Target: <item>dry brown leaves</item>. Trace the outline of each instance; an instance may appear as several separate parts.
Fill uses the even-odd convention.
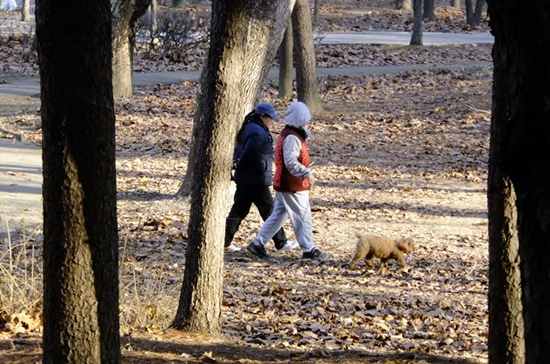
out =
[[[310,148],[318,182],[311,193],[316,243],[332,255],[327,262],[301,262],[299,252],[276,254],[270,262],[257,261],[244,252],[226,253],[223,310],[223,331],[231,340],[193,346],[166,328],[174,316],[185,264],[186,229],[189,219],[189,203],[172,198],[186,170],[197,83],[137,88],[134,100],[117,103],[117,174],[121,256],[121,309],[125,359],[129,362],[255,362],[310,360],[327,363],[372,361],[395,362],[458,362],[458,357],[484,363],[487,358],[487,244],[486,187],[491,88],[491,70],[476,68],[448,71],[434,67],[429,71],[355,77],[335,76],[321,79],[320,87],[326,110],[312,120]],[[330,65],[426,63],[456,59],[489,60],[489,47],[410,47],[326,47],[318,58]],[[380,275],[362,265],[352,272],[347,265],[353,253],[356,232],[366,232],[396,237],[414,236],[419,246],[405,258],[410,268],[400,271],[393,262],[387,275]],[[40,132],[36,106],[22,117],[16,113],[1,118],[1,127],[36,139]],[[238,232],[234,244],[241,246],[247,244],[262,224],[259,215],[253,210]],[[265,100],[274,102],[281,114],[290,100],[275,99],[275,84],[265,87]],[[285,226],[289,236],[293,238],[291,226]],[[275,125],[272,132],[277,133],[282,125]]]

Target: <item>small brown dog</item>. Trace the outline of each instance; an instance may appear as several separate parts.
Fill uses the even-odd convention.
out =
[[[385,264],[389,259],[393,259],[397,260],[401,268],[407,267],[403,257],[403,255],[411,252],[414,248],[414,241],[412,238],[408,238],[395,240],[387,237],[367,234],[363,235],[357,233],[358,241],[356,245],[356,250],[355,255],[351,261],[350,268],[354,269],[359,260],[365,258],[366,264],[370,267],[374,267],[374,258],[380,258],[380,263],[379,272],[383,269]]]

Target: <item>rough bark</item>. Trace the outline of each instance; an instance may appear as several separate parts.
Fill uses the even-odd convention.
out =
[[[43,140],[42,144],[43,160],[44,262],[43,363],[120,363],[120,352],[118,302],[118,241],[117,237],[114,108],[111,81],[112,75],[111,14],[109,1],[65,1],[41,0],[36,2],[36,17],[41,91]]]
[[[134,27],[138,19],[145,14],[152,0],[117,0],[113,8],[113,91],[114,97],[122,97],[131,98],[133,94],[132,71],[133,48],[134,42]]]
[[[423,16],[422,11],[423,9],[422,4],[423,0],[413,0],[414,8],[414,18],[413,29],[411,38],[410,45],[423,45]]]
[[[309,0],[297,0],[292,11],[292,23],[293,31],[296,74],[297,94],[298,100],[304,102],[308,107],[312,114],[318,113],[323,110],[322,103],[319,92],[318,80],[316,74],[316,64],[315,49],[313,41],[313,34],[309,4]]]
[[[491,143],[489,160],[488,197],[489,223],[489,333],[488,343],[490,363],[508,364],[520,364],[525,363],[525,353],[521,293],[521,280],[517,218],[517,213],[515,204],[516,196],[510,177],[503,172],[499,159],[502,152],[501,145],[507,132],[509,116],[506,100],[509,80],[504,70],[505,53],[497,40],[497,45],[493,51],[495,63],[493,86],[493,102],[491,132]]]
[[[284,35],[283,40],[279,48],[279,89],[278,96],[291,98],[293,95],[293,37],[292,24],[289,18]]]
[[[277,0],[270,3],[266,0],[258,1],[256,5],[248,0],[242,4],[244,9],[248,9],[253,5],[261,9],[261,14],[269,14],[273,10],[277,17],[268,16],[266,20],[256,16],[250,15],[248,30],[243,33],[245,41],[243,41],[246,47],[247,61],[242,67],[246,67],[245,73],[246,77],[242,79],[246,92],[242,96],[242,102],[245,111],[238,122],[238,126],[242,121],[242,117],[253,108],[254,104],[260,93],[263,83],[271,65],[276,51],[281,43],[290,12],[294,5],[294,0]],[[174,197],[183,198],[190,196],[195,174],[195,165],[201,155],[198,150],[198,143],[201,125],[197,119],[201,112],[202,103],[199,103],[195,115],[192,133],[191,147],[188,159],[189,163],[182,184],[176,193]],[[203,79],[207,70],[205,67],[201,74],[201,85],[210,82]],[[228,142],[233,148],[234,138]]]
[[[202,76],[195,122],[197,126],[197,161],[188,167],[194,169],[194,176],[192,185],[191,204],[185,271],[178,309],[172,327],[183,330],[215,334],[221,333],[221,310],[223,278],[223,243],[226,208],[224,204],[229,182],[235,136],[246,112],[251,110],[281,39],[290,13],[287,1],[215,0],[212,5],[212,20],[210,49]]]
[[[502,118],[491,120],[504,129],[499,144],[498,154],[492,157],[498,162],[503,176],[508,176],[516,195],[515,202],[517,213],[517,229],[519,244],[525,347],[525,363],[544,363],[550,356],[550,312],[550,277],[547,270],[550,265],[550,160],[550,127],[548,123],[550,116],[550,71],[545,60],[550,54],[550,48],[539,46],[550,42],[550,11],[545,1],[518,2],[511,0],[490,0],[489,5],[492,32],[495,36],[494,54],[496,75],[501,78],[502,96],[498,97],[498,109],[506,110],[506,114],[497,114]]]

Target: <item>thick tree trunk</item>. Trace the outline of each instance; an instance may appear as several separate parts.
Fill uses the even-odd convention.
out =
[[[132,71],[133,48],[134,42],[134,27],[138,19],[144,15],[151,3],[151,0],[117,0],[113,8],[113,93],[115,98],[122,97],[131,98],[133,94]]]
[[[40,58],[41,108],[43,136],[44,286],[44,310],[43,363],[120,363],[120,356],[118,290],[118,249],[116,203],[114,107],[111,85],[111,14],[109,1],[64,1],[42,0],[36,3],[37,35]]]
[[[184,279],[177,312],[172,326],[183,330],[217,334],[221,332],[221,310],[223,278],[223,243],[226,208],[225,199],[228,188],[235,136],[246,112],[252,109],[282,37],[290,12],[287,0],[238,1],[214,0],[212,7],[212,23],[210,49],[202,77],[195,122],[198,126],[197,152],[198,160],[190,168],[194,168],[194,177],[192,187],[191,207]]]
[[[507,98],[509,86],[509,79],[503,68],[505,51],[498,40],[492,54],[495,60],[493,88],[493,104],[491,130],[491,144],[489,161],[488,199],[489,221],[489,355],[490,363],[509,364],[523,364],[525,360],[525,353],[521,293],[521,280],[517,218],[517,213],[515,204],[516,198],[515,192],[509,176],[505,175],[499,162],[502,151],[501,147],[509,125],[509,117],[507,105]]]
[[[413,0],[414,8],[414,18],[413,29],[411,38],[410,45],[423,45],[423,16],[422,11],[423,7],[422,4],[423,0]]]
[[[279,48],[279,89],[278,96],[291,98],[293,94],[293,38],[292,23],[289,18],[284,35],[283,40]]]
[[[294,5],[294,0],[278,0],[271,2],[263,0],[256,5],[259,9],[266,8],[260,12],[267,15],[271,11],[276,11],[277,16],[286,16],[285,18],[269,19],[273,22],[268,35],[261,35],[267,31],[264,21],[258,17],[251,16],[249,30],[245,33],[247,41],[245,45],[248,59],[244,65],[247,69],[244,74],[248,76],[242,80],[247,90],[242,96],[244,111],[237,123],[239,126],[245,114],[252,109],[256,100],[259,96],[263,83],[271,65],[275,54],[282,40],[286,24],[289,18],[290,10]],[[194,166],[201,155],[198,150],[198,143],[201,125],[197,118],[200,116],[200,110],[202,103],[199,103],[194,120],[190,153],[188,159],[188,166],[182,184],[174,196],[178,198],[188,197],[191,192],[191,187],[194,180],[195,172]],[[247,0],[241,5],[247,9],[252,6],[251,1]],[[203,80],[207,69],[202,69],[200,85],[207,81]],[[233,148],[234,139],[229,142]],[[257,67],[261,65],[261,70]]]
[[[550,277],[547,270],[550,265],[550,154],[550,130],[548,122],[550,118],[550,72],[546,60],[550,55],[550,49],[539,45],[550,43],[550,10],[544,1],[526,3],[510,0],[489,0],[492,32],[495,36],[495,68],[499,72],[494,75],[504,79],[502,95],[498,97],[498,110],[507,110],[504,118],[492,121],[504,129],[499,145],[499,153],[494,157],[499,163],[503,176],[509,176],[516,198],[519,247],[521,262],[521,279],[526,363],[544,363],[550,356],[550,312]]]
[[[292,11],[292,22],[293,32],[296,73],[297,95],[298,100],[304,102],[308,107],[312,114],[322,111],[322,103],[319,92],[318,82],[316,74],[316,64],[315,49],[313,41],[313,34],[309,4],[309,0],[297,0]]]

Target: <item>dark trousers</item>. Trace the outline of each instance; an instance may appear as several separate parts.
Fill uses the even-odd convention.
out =
[[[264,221],[269,217],[273,209],[274,201],[269,186],[264,187],[256,186],[240,186],[238,184],[234,197],[234,203],[226,220],[225,243],[225,247],[230,245],[242,221],[248,214],[253,203],[255,205]],[[282,248],[285,244],[287,239],[284,231],[282,227],[272,238],[275,244],[276,249]]]

